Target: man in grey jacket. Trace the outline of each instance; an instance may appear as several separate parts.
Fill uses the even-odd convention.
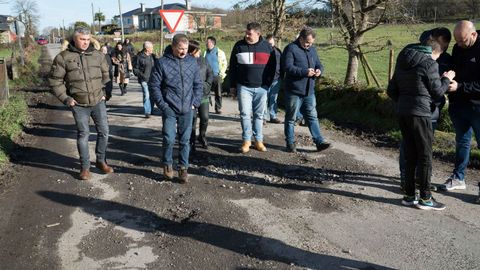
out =
[[[49,83],[56,97],[67,106],[71,108],[77,128],[77,147],[79,152],[80,158],[81,169],[79,177],[82,181],[90,179],[90,160],[88,142],[90,133],[89,126],[90,117],[93,119],[98,133],[96,147],[95,151],[96,155],[96,167],[100,169],[104,174],[112,173],[113,169],[106,164],[106,151],[107,147],[109,130],[105,102],[105,84],[110,80],[108,65],[104,55],[94,47],[91,41],[90,30],[83,28],[79,28],[74,31],[73,38],[67,48],[56,56],[53,62],[49,79]]]

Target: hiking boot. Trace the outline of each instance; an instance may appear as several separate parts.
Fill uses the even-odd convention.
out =
[[[168,180],[172,180],[173,178],[173,169],[171,165],[164,165],[163,170],[164,168],[164,170],[163,174],[166,179]]]
[[[245,153],[249,152],[251,144],[251,141],[244,141],[240,149],[241,153]]]
[[[303,120],[304,119],[296,119],[294,123],[294,126],[300,126]]]
[[[145,114],[145,118],[148,118],[146,119],[151,118],[151,114]]]
[[[277,118],[273,118],[272,120],[271,118],[269,122],[272,123],[277,124],[281,124],[282,123],[281,120],[280,120]]]
[[[418,203],[418,199],[417,201],[416,196],[404,196],[402,200],[402,205],[409,206],[413,206],[417,204]]]
[[[452,175],[452,176],[449,177],[445,183],[441,186],[443,190],[449,191],[454,190],[464,190],[466,189],[466,185],[464,180],[461,180]]]
[[[186,168],[181,168],[178,172],[179,182],[182,184],[184,184],[188,182],[188,173]]]
[[[220,115],[221,113],[222,115],[222,110],[221,109],[217,109],[216,111],[215,109],[215,113]]]
[[[82,169],[79,175],[79,179],[82,180],[89,180],[91,176],[90,171],[89,169]]]
[[[258,141],[256,141],[255,144],[255,149],[261,152],[266,152],[267,150],[267,149],[263,143],[264,142]]]
[[[325,142],[321,142],[321,143],[316,144],[317,151],[322,151],[330,147],[330,143]]]
[[[296,147],[295,143],[291,144],[287,144],[286,149],[287,147],[286,151],[291,153],[295,153],[296,151]]]
[[[113,168],[109,166],[104,162],[96,162],[96,167],[101,170],[104,174],[109,174],[114,172]]]
[[[429,199],[420,199],[417,204],[415,204],[416,207],[423,210],[434,210],[438,211],[443,210],[447,207],[443,204],[438,202],[432,197]]]

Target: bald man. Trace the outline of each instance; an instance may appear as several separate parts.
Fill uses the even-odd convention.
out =
[[[473,23],[468,21],[459,21],[455,27],[454,32],[454,37],[456,41],[452,51],[453,69],[456,73],[456,77],[449,87],[450,91],[456,91],[449,94],[449,112],[456,134],[456,146],[455,167],[452,174],[447,180],[443,186],[444,190],[461,190],[466,189],[465,180],[465,170],[469,161],[470,145],[473,131],[478,142],[480,142],[480,39]]]

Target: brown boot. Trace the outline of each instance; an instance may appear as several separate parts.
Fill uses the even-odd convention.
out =
[[[109,174],[114,172],[113,168],[109,166],[104,162],[96,162],[96,167],[101,170],[104,174]]]
[[[90,174],[90,170],[88,169],[82,169],[79,175],[79,179],[82,180],[89,180],[91,176]]]
[[[241,154],[242,153],[246,153],[249,152],[251,144],[251,141],[243,141],[243,143],[240,149]]]
[[[184,184],[188,182],[188,174],[187,169],[183,168],[182,168],[178,171],[179,177],[179,182],[182,184]]]
[[[263,152],[267,151],[267,149],[264,145],[263,142],[259,141],[256,141],[255,144],[255,148],[259,151]]]
[[[163,170],[164,168],[164,174],[163,172],[164,177],[168,180],[172,180],[173,178],[173,169],[171,165],[164,165]]]

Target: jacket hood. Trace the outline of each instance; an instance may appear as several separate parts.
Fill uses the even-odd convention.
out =
[[[423,46],[419,44],[413,44],[409,45],[401,51],[398,57],[397,62],[400,68],[404,69],[408,69],[413,68],[424,62],[426,60],[430,58],[431,60],[431,55],[432,51],[431,47],[427,46]]]
[[[65,51],[68,47],[69,50],[75,51],[79,51],[74,45],[73,38],[69,40],[64,40],[61,47],[61,51]],[[97,50],[100,50],[101,47],[99,42],[94,38],[92,37],[91,39],[89,49],[88,47],[87,51]]]

